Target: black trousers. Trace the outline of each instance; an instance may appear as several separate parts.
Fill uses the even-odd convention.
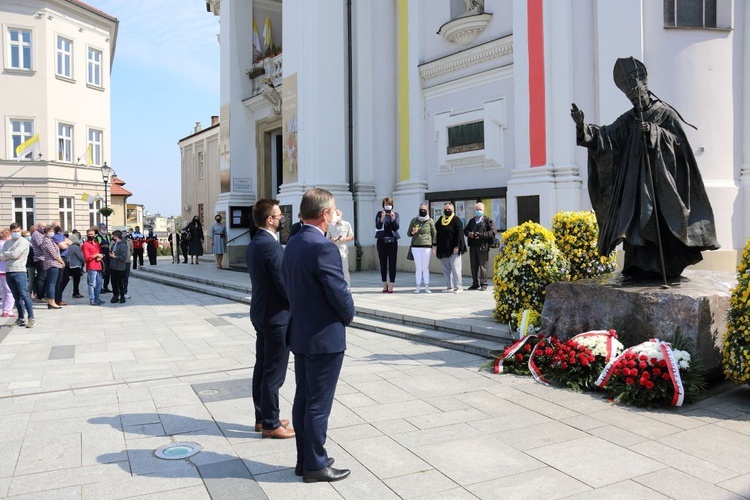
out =
[[[45,298],[45,289],[46,272],[44,268],[44,261],[34,261],[35,273],[36,271],[34,282],[34,290],[36,294],[37,299],[41,299]]]
[[[149,244],[148,246],[147,253],[150,266],[151,265],[156,265],[157,263],[157,254],[156,249],[153,245]]]
[[[489,250],[482,251],[478,246],[469,248],[470,263],[472,279],[472,285],[481,286],[486,286],[488,280],[487,265],[489,257]]]
[[[67,284],[66,277],[69,282],[69,277],[67,274],[67,257],[61,257],[66,261],[66,265],[59,269],[57,276],[57,280],[55,286],[55,294],[54,298],[56,304],[62,301],[62,296],[64,289]]]
[[[117,299],[124,298],[125,291],[124,288],[124,280],[125,270],[110,270],[110,274],[111,278],[113,299]]]
[[[82,274],[82,268],[78,267],[69,269],[70,277],[72,278],[73,286],[73,295],[80,295],[80,281]]]
[[[183,245],[182,248],[183,262],[186,263],[187,263],[188,259],[188,255],[189,247],[185,245]],[[178,260],[179,262],[179,257]]]
[[[131,264],[130,262],[126,262],[126,268],[124,272],[123,281],[123,285],[124,295],[128,295],[128,287],[131,268]]]
[[[262,429],[272,430],[280,426],[279,391],[285,380],[289,356],[289,349],[286,343],[287,325],[267,325],[262,327],[254,324],[256,331],[256,360],[253,372],[252,389],[256,423],[262,423]]]
[[[110,260],[109,251],[108,249],[105,251],[101,251],[104,256],[102,263],[102,270],[103,284],[102,288],[105,289],[109,288],[110,278]]]
[[[335,391],[344,358],[344,352],[337,353],[312,355],[295,353],[294,358],[295,367],[296,389],[292,412],[293,426],[296,434],[297,464],[308,470],[319,470],[328,466],[328,457],[324,446],[326,439],[329,418],[333,403]]]
[[[382,282],[389,281],[394,284],[396,273],[396,259],[398,251],[398,245],[397,241],[390,243],[386,243],[381,239],[377,239],[376,245],[380,266]],[[389,278],[390,279],[386,280],[386,272]]]
[[[144,256],[143,258],[144,253],[143,248],[138,249],[134,248],[133,251],[133,264],[132,268],[137,269],[139,265],[143,266],[144,262]]]

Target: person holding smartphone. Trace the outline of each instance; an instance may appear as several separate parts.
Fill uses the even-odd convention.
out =
[[[382,200],[381,205],[384,210],[377,212],[375,221],[376,229],[376,246],[379,259],[381,275],[383,286],[382,293],[393,293],[393,289],[396,275],[396,261],[398,250],[398,240],[400,236],[398,232],[399,227],[399,215],[393,209],[393,197],[387,197]]]

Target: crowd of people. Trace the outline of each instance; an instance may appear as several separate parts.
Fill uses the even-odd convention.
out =
[[[414,261],[416,287],[414,293],[431,293],[430,286],[429,263],[432,254],[439,260],[443,274],[446,280],[446,287],[443,292],[463,293],[461,256],[468,250],[471,269],[472,283],[468,289],[486,291],[490,275],[487,268],[490,246],[497,236],[497,230],[493,220],[485,215],[485,208],[483,202],[476,202],[474,216],[468,220],[465,226],[455,212],[453,203],[446,203],[443,208],[443,214],[436,221],[430,217],[428,204],[422,203],[418,209],[418,215],[411,219],[407,228],[403,231],[410,239],[409,259]],[[376,244],[384,293],[393,293],[396,274],[396,265],[401,226],[399,214],[395,211],[392,197],[386,197],[381,201],[382,211],[378,211],[375,218]]]
[[[128,290],[130,271],[143,265],[145,249],[150,265],[156,265],[158,239],[151,228],[145,236],[137,225],[134,230],[126,229],[109,232],[106,223],[101,223],[87,230],[84,237],[76,230],[64,231],[57,220],[48,225],[41,221],[26,230],[16,223],[0,230],[0,282],[2,286],[2,317],[16,317],[15,325],[31,328],[35,326],[34,304],[45,306],[51,310],[58,310],[68,305],[63,299],[64,292],[72,280],[72,299],[86,298],[81,289],[81,279],[85,276],[85,284],[90,305],[98,306],[102,304],[101,295],[112,293],[111,303],[125,303],[130,297]]]

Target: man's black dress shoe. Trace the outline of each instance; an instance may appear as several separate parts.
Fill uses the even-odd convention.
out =
[[[469,290],[477,290],[481,287],[480,286],[476,284],[472,284],[468,289]]]
[[[303,469],[302,465],[298,463],[295,467],[294,471],[296,476],[300,477],[303,476]],[[328,466],[330,467],[335,462],[334,458],[330,457],[328,459]]]
[[[336,469],[331,467],[327,467],[317,471],[312,471],[303,469],[303,480],[305,483],[322,482],[332,482],[342,480],[350,475],[350,470],[346,469]]]

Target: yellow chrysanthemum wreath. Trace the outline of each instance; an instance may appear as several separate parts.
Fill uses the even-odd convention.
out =
[[[598,233],[598,226],[594,212],[590,211],[581,211],[577,212],[559,212],[552,218],[552,230],[557,246],[569,262],[570,279],[574,281],[579,279],[592,277],[613,272],[616,266],[616,250],[606,257],[599,256],[597,247]]]
[[[556,245],[552,233],[537,223],[527,222],[503,232],[504,250],[497,255],[494,264],[494,297],[496,301],[494,316],[498,321],[506,323],[511,319],[511,315],[529,308],[540,314],[544,303],[545,287],[550,283],[568,279],[567,261]]]
[[[724,373],[728,379],[739,385],[750,382],[750,239],[748,237],[737,272],[737,285],[733,290],[730,300],[730,308],[728,312],[727,331],[723,343],[722,349]]]

